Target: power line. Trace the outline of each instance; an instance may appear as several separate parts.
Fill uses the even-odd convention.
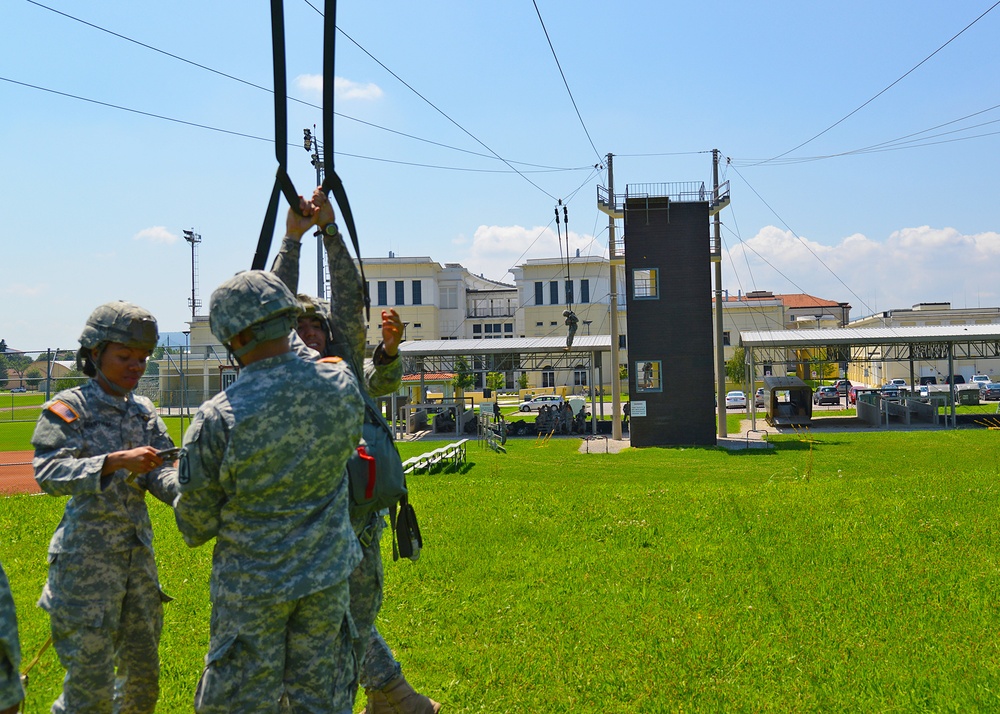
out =
[[[790,149],[760,163],[767,163],[781,158],[805,146],[843,122],[865,107],[901,81],[937,54],[970,28],[1000,4],[1000,0],[998,0],[974,20],[926,57],[890,84],[852,111],[825,129],[821,131],[809,139]]]
[[[494,156],[505,164],[526,181],[551,199],[558,200],[554,196],[534,182],[486,144],[456,121],[384,64],[356,41],[341,28],[337,26],[337,31],[408,89],[456,127],[479,144]],[[322,17],[323,13],[308,0],[302,0]]]
[[[271,143],[274,139],[250,134],[136,109],[116,104],[69,93],[0,76],[0,80],[16,85],[52,94],[117,110],[211,131]],[[431,169],[472,173],[548,173],[578,171],[594,171],[593,167],[587,166],[519,171],[515,169],[508,171],[501,169],[483,169],[437,165],[391,159],[336,151],[335,155],[372,161],[397,164]],[[298,146],[299,144],[288,142],[288,146]]]
[[[560,63],[550,36],[542,17],[536,0],[532,0],[537,15],[549,46],[551,52],[563,81],[565,87],[580,123],[594,152],[598,159],[599,164],[603,163],[603,158],[596,148],[584,121]]]
[[[125,41],[244,85],[266,92],[273,95],[273,89],[264,86],[183,57],[96,24],[43,4],[35,0],[26,0],[31,4]],[[334,110],[335,116],[373,128],[417,141],[459,152],[493,160],[499,160],[497,156],[449,145],[369,122]],[[311,102],[288,95],[287,100],[322,111],[321,106]],[[557,169],[559,168],[511,160],[510,163],[537,168]]]

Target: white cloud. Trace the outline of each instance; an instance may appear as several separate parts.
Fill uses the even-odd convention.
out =
[[[472,272],[497,280],[511,280],[508,270],[530,259],[557,258],[565,254],[565,233],[563,237],[563,248],[561,252],[556,230],[552,227],[492,226],[480,225],[474,233],[471,244],[461,258],[461,263]],[[579,249],[581,255],[604,255],[606,251],[600,246],[595,245],[592,237],[571,232],[569,233],[570,253],[574,256]]]
[[[859,317],[880,310],[907,308],[919,302],[950,302],[956,307],[1000,307],[1000,267],[995,267],[993,258],[1000,255],[1000,234],[994,232],[966,235],[953,228],[909,227],[892,232],[884,241],[873,240],[862,234],[849,235],[834,245],[826,245],[768,225],[742,244],[733,245],[724,256],[724,287],[732,294],[740,290],[769,290],[776,293],[803,292],[822,298],[852,304],[852,316]]]
[[[3,285],[0,289],[0,293],[17,297],[36,297],[45,294],[49,288],[48,284],[27,285],[20,283],[11,283]]]
[[[360,83],[340,77],[334,77],[334,93],[336,98],[347,100],[375,100],[383,97],[383,91],[379,86],[373,83]],[[321,95],[323,87],[323,76],[313,74],[304,74],[296,77],[294,81],[296,87],[304,91]]]
[[[165,226],[154,226],[141,230],[133,236],[133,240],[161,244],[173,244],[179,240],[178,236],[172,233]]]

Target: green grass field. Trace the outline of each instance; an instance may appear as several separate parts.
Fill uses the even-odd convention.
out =
[[[997,527],[1000,434],[983,429],[958,431],[855,433],[773,437],[774,450],[733,452],[704,448],[627,450],[619,454],[578,454],[579,439],[509,440],[505,456],[469,444],[470,465],[461,473],[416,474],[410,485],[426,542],[419,562],[391,562],[386,539],[386,600],[378,625],[416,686],[447,706],[446,712],[820,712],[843,711],[944,712],[1000,710],[1000,531]],[[167,605],[162,650],[161,712],[188,712],[208,641],[210,548],[188,549],[177,534],[168,508],[150,498],[162,585],[177,600]],[[46,544],[62,513],[62,499],[24,496],[0,499],[0,556],[14,587],[26,662],[47,637],[47,616],[34,606],[44,581]],[[28,694],[33,711],[43,711],[57,694],[63,672],[50,649],[33,674]],[[418,441],[401,445],[404,458],[441,444]]]

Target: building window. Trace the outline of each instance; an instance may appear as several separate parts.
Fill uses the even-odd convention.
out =
[[[412,305],[422,305],[422,284],[420,280],[414,280],[412,283]]]
[[[555,387],[555,375],[551,365],[547,365],[543,367],[542,376],[542,388],[551,388]]]
[[[387,281],[377,281],[377,303],[379,306],[383,306],[387,305]]]
[[[405,305],[404,290],[404,281],[398,279],[395,283],[395,305]]]
[[[539,321],[537,322],[536,323],[536,327],[543,327],[543,322]]]
[[[478,324],[474,324],[472,330],[474,335],[477,335],[482,333],[482,325]]]
[[[415,322],[417,323],[413,323],[413,327],[416,328],[422,328],[422,323]]]
[[[637,299],[654,299],[659,297],[658,284],[658,269],[655,268],[633,269],[633,297]]]
[[[590,298],[589,279],[580,279],[580,304],[586,304],[590,302]]]
[[[587,386],[587,372],[584,366],[578,363],[574,369],[574,386]]]
[[[513,333],[513,323],[505,323],[503,327],[505,333]]]
[[[539,306],[543,305],[543,282],[539,281],[534,282],[535,298],[535,305]]]
[[[623,350],[627,348],[626,343],[626,334],[618,334],[619,349]]]
[[[731,335],[730,331],[724,331],[722,340],[723,346],[731,346]]]
[[[440,295],[441,303],[440,307],[443,309],[456,309],[458,306],[458,288],[454,286],[441,287]]]
[[[557,326],[558,324],[558,322],[556,321],[551,321],[550,324],[550,326]]]
[[[570,279],[565,281],[565,294],[566,298],[565,302],[568,304],[572,304],[574,302],[573,289],[573,281]]]
[[[640,392],[662,392],[661,371],[661,363],[658,359],[657,361],[638,361],[635,363],[636,375],[636,389]]]
[[[559,298],[558,281],[550,281],[550,304],[555,305],[559,304]]]

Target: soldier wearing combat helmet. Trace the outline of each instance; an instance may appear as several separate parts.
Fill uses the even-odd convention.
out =
[[[321,356],[339,356],[349,363],[359,380],[361,388],[373,397],[390,394],[399,388],[403,371],[398,351],[404,327],[396,309],[382,309],[382,342],[376,346],[371,358],[365,359],[366,332],[364,318],[363,286],[360,275],[335,224],[332,207],[320,189],[313,193],[313,203],[317,208],[316,224],[320,226],[329,266],[330,284],[330,302],[303,294],[297,295],[302,309],[295,328],[298,337]],[[366,714],[435,714],[442,705],[415,690],[407,681],[391,649],[378,631],[375,622],[382,603],[384,575],[379,542],[386,522],[382,514],[356,508],[351,514],[352,524],[362,547],[364,558],[350,577],[351,611],[359,632],[359,680],[366,693]],[[286,233],[271,270],[294,292],[298,287],[301,238],[306,227],[302,221],[286,225]]]
[[[99,306],[86,321],[77,358],[80,367],[91,380],[80,386],[60,392],[44,405],[33,436],[35,478],[44,492],[57,496],[69,496],[62,519],[49,545],[49,575],[38,605],[50,614],[53,644],[66,672],[62,693],[52,707],[52,712],[117,711],[131,713],[153,712],[158,696],[158,645],[163,619],[162,603],[167,597],[160,591],[152,546],[152,531],[145,500],[146,490],[169,505],[176,495],[176,469],[159,454],[174,445],[150,400],[132,393],[145,369],[146,361],[157,342],[157,323],[149,312],[133,304],[119,301]]]
[[[226,281],[213,293],[210,303],[211,332],[244,364],[239,379],[201,406],[185,436],[180,465],[180,495],[175,504],[175,518],[185,540],[192,548],[216,538],[210,588],[212,604],[209,650],[194,700],[196,712],[276,712],[283,698],[291,711],[350,712],[355,671],[347,579],[362,557],[348,517],[348,488],[344,473],[345,462],[360,438],[363,403],[353,374],[341,360],[304,360],[292,349],[290,335],[300,307],[292,294],[274,274],[249,270]]]

